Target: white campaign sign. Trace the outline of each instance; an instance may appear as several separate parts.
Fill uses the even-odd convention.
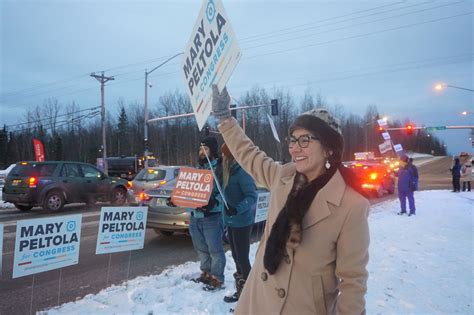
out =
[[[268,215],[268,210],[270,199],[270,192],[264,192],[262,193],[258,193],[257,203],[256,207],[255,222],[256,223],[266,220]]]
[[[2,265],[3,249],[3,226],[4,225],[0,224],[0,277],[1,279],[2,269]]]
[[[102,254],[125,251],[143,249],[145,233],[148,207],[102,207],[101,211],[98,236],[96,247],[96,254]]]
[[[386,128],[387,126],[387,120],[383,119],[378,119],[380,120],[377,120],[378,125],[383,128]]]
[[[273,120],[270,115],[267,114],[268,119],[270,124],[273,135],[276,140],[276,141],[280,143],[280,141],[275,125]]]
[[[390,140],[391,138],[389,133],[387,132],[383,132],[382,135],[385,141],[386,140]]]
[[[385,153],[392,150],[391,141],[389,140],[384,141],[382,144],[379,145],[379,150],[381,154]]]
[[[187,89],[199,129],[201,130],[211,112],[212,90],[212,85],[217,84],[219,91],[222,91],[229,79],[241,56],[241,52],[225,11],[221,0],[204,0],[189,42],[184,52],[184,56],[182,62],[182,74],[186,83]]]
[[[39,219],[23,220],[17,222],[14,257],[13,278],[34,274],[76,264],[79,260],[82,214],[72,215],[52,217]]]
[[[403,148],[401,144],[396,144],[395,146],[394,144],[394,148],[396,152],[404,151],[403,150]]]

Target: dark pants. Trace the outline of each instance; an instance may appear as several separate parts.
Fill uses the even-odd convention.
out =
[[[460,176],[454,176],[452,177],[453,191],[455,191],[459,192],[460,190]]]
[[[462,191],[466,191],[466,187],[467,187],[467,191],[471,191],[471,182],[469,181],[464,181],[462,187]]]
[[[228,231],[228,236],[232,254],[236,267],[237,273],[239,274],[246,280],[248,277],[251,267],[249,259],[250,238],[252,227],[250,224],[250,226],[237,228],[227,227]]]
[[[416,211],[414,197],[414,192],[412,191],[399,191],[398,194],[400,202],[401,209],[401,213],[406,213],[406,199],[408,199],[409,206],[410,212],[411,214],[415,214]]]

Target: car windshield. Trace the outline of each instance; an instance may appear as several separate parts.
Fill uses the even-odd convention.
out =
[[[30,164],[26,165],[17,165],[17,166],[13,168],[9,175],[12,176],[20,177],[37,176],[52,176],[53,173],[56,167],[56,164]]]
[[[161,169],[144,169],[136,176],[135,180],[144,181],[162,180],[165,179],[166,175],[166,171]]]

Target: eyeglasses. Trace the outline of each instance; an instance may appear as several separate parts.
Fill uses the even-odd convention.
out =
[[[306,148],[308,147],[311,140],[320,140],[319,138],[314,136],[308,135],[303,135],[297,138],[292,136],[287,136],[285,139],[285,140],[288,144],[289,148],[290,148],[294,147],[297,142],[300,148]]]

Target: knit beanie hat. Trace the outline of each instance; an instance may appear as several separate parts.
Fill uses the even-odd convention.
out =
[[[218,158],[218,143],[216,138],[210,136],[205,138],[201,141],[201,145],[206,146],[210,149],[210,152],[213,158]]]
[[[306,112],[296,118],[296,119],[290,127],[288,133],[290,135],[297,129],[305,129],[311,132],[315,136],[319,138],[322,145],[333,152],[330,158],[330,162],[341,163],[344,144],[341,127],[339,120],[331,115],[326,109],[321,108],[317,108]]]

